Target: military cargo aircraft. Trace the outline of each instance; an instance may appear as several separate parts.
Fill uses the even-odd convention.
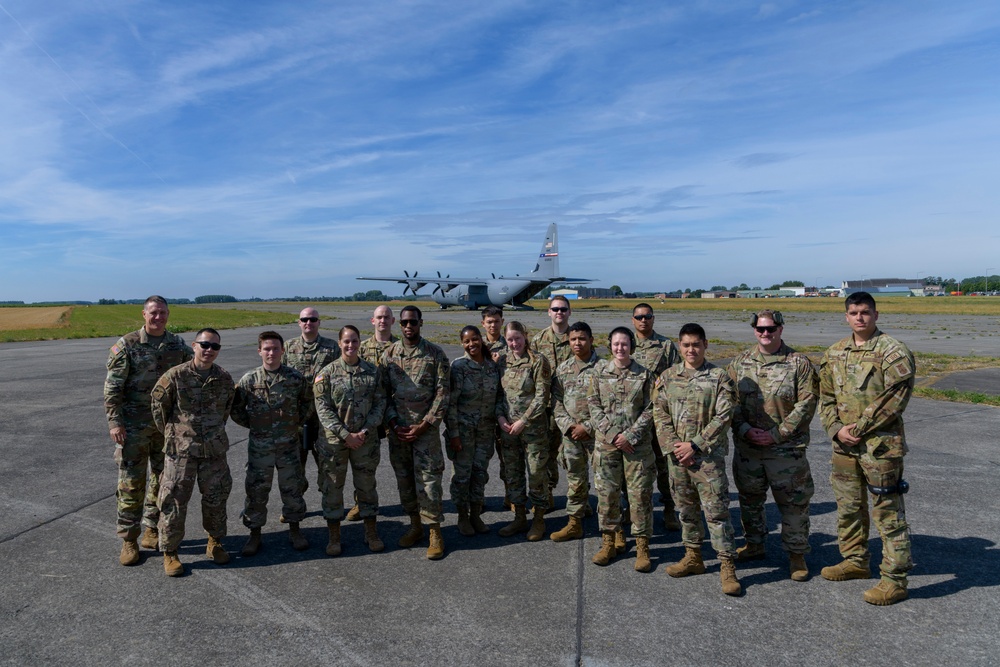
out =
[[[408,291],[416,296],[420,289],[428,285],[436,285],[430,297],[444,309],[454,305],[474,310],[491,305],[516,309],[532,310],[524,303],[553,282],[580,283],[594,281],[590,279],[564,277],[559,274],[557,225],[553,222],[549,227],[533,270],[525,276],[518,274],[512,277],[492,275],[490,279],[476,278],[452,278],[448,275],[442,277],[438,270],[436,278],[420,277],[416,271],[411,275],[404,269],[404,276],[382,277],[359,277],[358,280],[394,281],[404,284],[404,296]]]

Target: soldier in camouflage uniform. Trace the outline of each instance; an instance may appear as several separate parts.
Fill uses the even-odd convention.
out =
[[[551,370],[557,369],[560,364],[573,356],[569,344],[568,328],[571,309],[568,299],[563,296],[553,296],[548,311],[552,324],[538,332],[531,340],[531,347],[534,352],[546,359]],[[554,502],[552,492],[559,482],[558,460],[562,436],[554,419],[551,405],[547,410],[549,455],[547,467],[548,483],[548,501],[546,507],[554,510]]]
[[[202,523],[209,536],[206,553],[216,564],[226,564],[230,558],[220,542],[227,532],[227,502],[232,486],[232,480],[226,456],[229,444],[225,428],[235,396],[235,386],[229,373],[214,363],[219,351],[221,337],[214,329],[204,328],[195,335],[193,360],[170,369],[158,381],[151,394],[151,411],[156,427],[164,436],[165,463],[158,500],[160,509],[159,526],[160,547],[164,554],[164,570],[169,577],[183,575],[183,566],[177,558],[177,550],[184,536],[187,505],[196,482],[202,494]]]
[[[846,319],[854,333],[828,348],[820,367],[820,413],[822,424],[833,445],[831,481],[837,502],[839,547],[844,560],[840,564],[823,568],[821,575],[830,581],[870,578],[868,540],[869,531],[868,492],[873,496],[871,516],[882,538],[883,549],[880,584],[864,593],[864,601],[877,605],[887,605],[907,599],[907,573],[912,567],[910,538],[903,498],[908,486],[903,480],[903,458],[907,450],[902,416],[915,384],[915,359],[906,346],[877,329],[878,312],[872,295],[859,291],[846,298]]]
[[[560,454],[563,466],[567,472],[567,493],[566,510],[568,517],[567,526],[551,534],[551,539],[558,542],[581,538],[583,534],[583,520],[589,507],[589,471],[594,448],[594,433],[587,397],[591,377],[599,360],[593,348],[593,336],[590,326],[583,322],[576,322],[569,327],[570,346],[574,356],[558,365],[552,381],[552,399],[554,416],[562,435]]]
[[[411,527],[399,540],[400,547],[409,548],[422,539],[421,516],[428,524],[430,545],[426,553],[429,559],[436,560],[444,557],[444,544],[440,526],[443,520],[442,503],[442,484],[444,460],[441,448],[440,424],[448,408],[449,390],[449,362],[441,348],[421,337],[422,315],[417,306],[404,306],[400,317],[403,339],[389,346],[384,357],[388,399],[386,417],[389,433],[390,461],[396,476],[401,505],[410,518]]]
[[[169,368],[192,359],[193,353],[182,338],[166,330],[169,308],[164,297],[153,295],[143,305],[144,326],[137,331],[126,334],[111,347],[107,364],[108,371],[104,387],[104,402],[111,439],[115,444],[114,458],[119,470],[117,492],[117,534],[123,541],[120,557],[121,565],[133,565],[139,562],[138,540],[142,524],[146,527],[141,546],[147,549],[156,549],[158,542],[157,524],[159,516],[157,501],[160,477],[164,463],[162,434],[155,427],[150,410],[150,394],[156,382]]]
[[[654,316],[652,307],[647,303],[640,303],[633,307],[632,317],[636,338],[636,347],[633,358],[650,372],[655,380],[662,372],[680,361],[680,356],[675,345],[669,338],[654,331]],[[677,518],[672,498],[670,492],[668,463],[663,455],[654,431],[652,435],[654,455],[656,459],[657,474],[656,483],[664,509],[664,528],[669,531],[680,530],[680,524]]]
[[[765,559],[765,541],[768,530],[765,514],[766,495],[769,487],[782,516],[781,536],[784,549],[789,554],[791,579],[798,581],[808,580],[808,570],[803,556],[809,552],[809,504],[815,490],[806,451],[810,439],[809,426],[816,409],[819,391],[818,378],[808,357],[787,346],[782,340],[783,318],[780,312],[764,310],[753,315],[751,322],[758,345],[738,355],[727,369],[736,389],[737,405],[732,422],[735,451],[733,462],[734,481],[738,491],[746,545],[737,550],[737,561]]]
[[[704,329],[699,324],[689,323],[681,327],[678,339],[683,363],[668,368],[657,380],[654,392],[653,411],[658,440],[669,465],[672,495],[682,523],[682,541],[687,552],[681,561],[666,568],[669,576],[680,577],[705,573],[701,550],[704,533],[701,516],[703,510],[713,546],[721,561],[720,576],[723,592],[728,595],[740,595],[742,588],[736,576],[734,534],[730,519],[728,483],[725,462],[728,446],[727,432],[736,406],[733,383],[726,371],[706,361],[705,356],[708,344]]]
[[[470,325],[461,330],[461,341],[465,354],[451,363],[449,408],[446,418],[446,452],[454,464],[450,492],[458,512],[458,526],[460,533],[466,536],[490,532],[481,519],[485,495],[485,487],[489,480],[489,464],[494,451],[496,426],[495,413],[500,387],[499,367],[485,351],[480,331],[477,327]]]
[[[341,329],[339,339],[343,353],[340,358],[323,368],[316,377],[314,387],[316,410],[327,437],[318,444],[322,474],[327,478],[323,495],[323,513],[328,525],[329,539],[327,554],[334,557],[341,553],[340,524],[344,514],[343,490],[349,462],[352,470],[356,501],[359,513],[365,524],[365,542],[372,552],[381,552],[385,547],[377,531],[376,518],[378,507],[376,472],[380,462],[381,450],[377,429],[382,424],[386,405],[385,385],[382,367],[359,357],[360,334],[355,327],[348,325]]]
[[[611,332],[608,343],[613,358],[599,365],[591,375],[587,398],[596,441],[593,460],[595,484],[599,501],[598,508],[599,522],[602,535],[602,547],[592,560],[597,565],[608,565],[616,556],[615,532],[619,530],[621,521],[620,500],[623,486],[628,495],[632,521],[632,532],[637,542],[635,571],[650,572],[649,540],[652,534],[652,490],[656,474],[656,467],[651,435],[652,419],[651,396],[654,377],[630,356],[636,345],[633,333],[625,327],[618,327]]]
[[[261,530],[267,519],[267,503],[276,469],[282,505],[282,515],[289,524],[289,538],[294,548],[301,551],[308,548],[308,542],[299,530],[299,522],[306,516],[306,505],[303,498],[306,484],[300,460],[298,434],[303,420],[311,411],[311,392],[302,375],[294,369],[281,363],[284,341],[278,332],[264,331],[258,337],[258,352],[263,362],[261,366],[245,374],[237,385],[231,416],[234,422],[249,430],[245,484],[246,498],[241,520],[252,532],[240,555],[247,557],[256,555],[261,546]]]
[[[532,353],[528,344],[527,331],[520,322],[512,321],[506,325],[505,334],[509,349],[501,369],[502,398],[497,403],[496,414],[504,439],[504,454],[510,498],[515,508],[515,520],[498,531],[500,536],[507,537],[528,530],[528,541],[540,541],[544,535],[544,516],[551,496],[547,471],[550,452],[548,437],[547,410],[550,401],[551,375],[548,362],[543,356]],[[527,522],[525,505],[529,492],[534,509],[534,517],[530,529]],[[525,484],[525,469],[527,468],[527,494]]]
[[[507,345],[503,334],[504,324],[503,309],[497,306],[490,305],[482,309],[482,329],[484,336],[483,340],[485,348],[494,362],[501,365],[507,353]],[[506,482],[507,478],[503,456],[503,441],[502,432],[497,424],[495,431],[495,446],[499,467],[499,476],[503,482],[505,491],[503,503],[504,509],[512,508]]]
[[[324,367],[340,356],[340,349],[336,340],[319,335],[320,321],[319,312],[315,308],[307,307],[300,312],[299,317],[300,336],[286,341],[282,363],[300,372],[305,378],[307,385],[311,388],[316,374]],[[315,411],[311,409],[300,430],[299,440],[302,446],[299,454],[304,476],[310,449],[318,469],[319,461],[316,446],[321,430]],[[321,493],[325,482],[323,475],[317,471],[317,480]]]

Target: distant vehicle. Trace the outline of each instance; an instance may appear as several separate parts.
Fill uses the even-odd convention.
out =
[[[444,309],[454,305],[474,310],[491,305],[516,309],[534,310],[525,303],[542,290],[555,282],[583,283],[595,280],[560,276],[558,258],[558,239],[557,224],[550,223],[533,270],[525,276],[518,274],[512,277],[491,275],[491,279],[475,278],[452,278],[448,275],[442,277],[439,270],[436,278],[419,277],[416,270],[412,276],[404,269],[404,276],[378,277],[359,277],[358,280],[394,281],[404,284],[404,296],[408,291],[415,295],[425,285],[436,285],[430,297]]]

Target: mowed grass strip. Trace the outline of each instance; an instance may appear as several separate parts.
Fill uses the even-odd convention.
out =
[[[67,306],[57,306],[55,307],[34,307],[0,308],[0,331],[52,328],[61,327],[68,317],[71,308]]]
[[[24,328],[0,330],[0,342],[48,340],[118,336],[142,326],[141,305],[101,305],[62,307],[57,309],[67,311],[58,325],[39,328]],[[259,311],[171,305],[168,329],[173,332],[195,331],[204,327],[223,329],[290,324],[296,320],[295,315],[287,312]],[[28,310],[24,308],[0,309],[0,315],[12,312]]]

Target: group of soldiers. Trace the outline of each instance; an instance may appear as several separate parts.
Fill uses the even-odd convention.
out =
[[[490,459],[497,453],[512,521],[498,531],[503,537],[526,533],[529,541],[542,540],[561,466],[565,471],[567,525],[549,536],[557,542],[583,538],[592,477],[602,543],[592,562],[607,566],[628,549],[625,527],[630,523],[636,547],[635,570],[649,572],[654,484],[659,488],[665,530],[680,530],[685,556],[665,569],[673,578],[705,573],[703,517],[719,561],[723,593],[742,594],[735,563],[766,558],[765,500],[769,489],[781,514],[781,537],[793,581],[808,580],[809,507],[814,485],[805,451],[816,409],[833,446],[832,486],[837,502],[841,562],[820,570],[826,580],[870,579],[868,533],[873,519],[884,543],[880,582],[864,594],[865,602],[885,606],[905,599],[912,560],[903,499],[908,487],[902,476],[906,447],[902,415],[914,386],[915,364],[909,349],[877,328],[878,311],[871,295],[860,291],[845,299],[846,319],[852,334],[827,349],[819,368],[784,342],[782,313],[763,309],[750,318],[756,343],[722,369],[707,361],[708,336],[699,324],[684,324],[675,342],[655,331],[653,307],[643,302],[632,309],[632,328],[618,327],[608,336],[609,360],[597,357],[593,332],[585,322],[570,323],[571,303],[559,295],[549,302],[550,325],[531,336],[520,322],[504,322],[502,309],[490,306],[482,312],[482,329],[469,325],[460,332],[464,355],[450,364],[441,348],[421,336],[422,313],[412,304],[400,310],[401,339],[393,335],[394,313],[384,304],[373,313],[374,334],[362,342],[355,326],[342,327],[336,341],[319,335],[319,312],[308,307],[299,314],[300,337],[285,342],[276,331],[261,332],[257,346],[263,364],[236,383],[215,361],[221,347],[220,333],[209,327],[196,332],[193,350],[165,329],[169,312],[165,299],[152,295],[143,306],[144,327],[117,340],[109,356],[104,399],[119,472],[117,529],[123,566],[139,563],[139,548],[163,551],[166,574],[183,574],[177,552],[195,479],[200,486],[208,558],[225,564],[226,502],[233,484],[226,459],[226,419],[250,429],[243,522],[251,533],[240,554],[248,558],[258,553],[275,469],[291,546],[301,550],[310,546],[298,526],[305,515],[305,465],[312,450],[328,533],[327,555],[339,556],[341,520],[364,520],[364,541],[373,553],[385,549],[377,530],[378,500],[375,477],[385,437],[401,503],[411,523],[397,544],[407,549],[427,538],[429,560],[443,558],[443,458],[452,460],[451,496],[457,508],[459,533],[468,537],[491,530],[481,519]],[[738,492],[745,543],[737,549],[729,511],[727,459],[730,431],[734,445],[732,473]],[[343,493],[348,465],[354,478],[354,507],[346,513]]]

